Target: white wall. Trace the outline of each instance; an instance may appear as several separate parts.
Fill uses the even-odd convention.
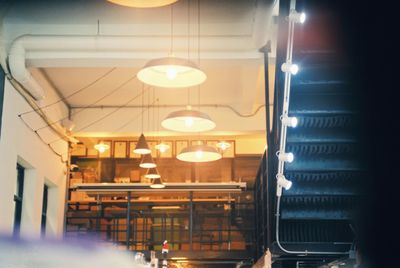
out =
[[[61,237],[63,228],[64,204],[65,200],[66,166],[57,155],[50,150],[46,143],[44,143],[19,119],[18,114],[32,110],[21,96],[8,81],[5,81],[2,133],[0,139],[0,234],[12,234],[14,217],[14,203],[13,199],[16,189],[17,176],[16,167],[17,162],[26,168],[25,175],[21,230],[21,237],[40,237],[40,233],[43,187],[45,182],[49,187],[46,236],[51,237]],[[48,112],[54,118],[59,118],[66,115],[67,110],[61,103],[50,108]],[[23,117],[34,129],[45,125],[34,112]],[[67,157],[67,144],[62,141],[52,144],[55,150]],[[47,142],[56,140],[57,136],[47,130],[39,131]],[[49,103],[58,98],[52,90],[47,89],[46,99],[43,104]]]

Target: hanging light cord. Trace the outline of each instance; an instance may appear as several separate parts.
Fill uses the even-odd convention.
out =
[[[143,91],[141,92],[130,99],[122,105],[120,106],[108,113],[94,121],[76,130],[78,132],[88,128],[92,126],[110,116],[128,105],[130,103],[139,97],[143,94]],[[49,144],[62,140],[63,139],[56,139],[58,140],[51,141]]]
[[[107,76],[117,68],[112,68],[102,75],[83,87],[66,96],[61,98],[56,101],[33,110],[27,111],[22,113],[18,115],[20,117],[26,114],[31,114],[29,113],[35,112],[40,110],[45,109],[54,105],[61,102],[62,101],[68,99],[73,96],[89,88],[95,84],[99,81]]]
[[[38,131],[53,125],[59,123],[65,119],[71,118],[70,117],[70,116],[79,114],[80,113],[87,109],[92,107],[96,104],[113,94],[133,80],[136,79],[136,75],[132,77],[131,77],[127,80],[118,86],[117,87],[101,97],[94,102],[88,105],[87,105],[76,111],[71,113],[71,115],[66,116],[58,120],[46,125],[36,129],[35,131]]]

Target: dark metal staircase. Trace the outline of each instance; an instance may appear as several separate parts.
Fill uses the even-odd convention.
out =
[[[265,156],[267,163],[259,173],[258,184],[261,189],[256,202],[263,202],[262,209],[258,203],[258,230],[264,230],[264,241],[258,242],[265,248],[257,250],[259,255],[268,248],[274,256],[276,267],[283,267],[286,260],[290,259],[292,265],[296,265],[296,260],[306,263],[308,258],[311,267],[319,267],[330,260],[349,256],[349,251],[353,249],[356,233],[353,220],[361,200],[360,189],[366,172],[362,157],[362,148],[359,137],[360,121],[360,111],[357,102],[359,95],[352,78],[353,66],[347,61],[338,41],[339,35],[334,26],[335,12],[321,16],[318,7],[312,6],[318,1],[302,1],[298,1],[296,10],[305,10],[309,15],[305,24],[296,28],[294,39],[293,61],[299,65],[300,71],[291,79],[289,115],[297,117],[299,121],[297,128],[288,128],[286,143],[286,152],[292,152],[295,157],[293,163],[285,163],[284,176],[294,184],[289,190],[284,190],[280,200],[280,210],[277,211],[276,183],[277,161],[275,154],[279,147],[279,134],[284,74],[280,70],[280,66],[285,61],[286,41],[281,35],[278,44],[274,120],[268,152]],[[280,8],[279,33],[288,26],[284,17],[289,13],[289,1],[281,1]],[[278,224],[279,234],[275,233]],[[262,218],[264,225],[259,225]]]

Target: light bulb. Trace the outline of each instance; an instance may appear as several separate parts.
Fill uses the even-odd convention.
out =
[[[197,150],[199,151],[196,151],[195,155],[197,159],[199,159],[203,158],[203,152],[201,150]]]
[[[192,117],[186,117],[185,120],[185,126],[190,128],[191,127],[192,127],[194,122]]]
[[[172,67],[174,66],[169,66],[168,68],[167,66],[166,75],[169,80],[173,80],[175,79],[177,75],[177,71],[176,68]]]
[[[294,10],[292,10],[289,15],[289,19],[294,22],[297,23],[304,23],[306,19],[306,14],[303,12],[300,13]]]
[[[284,161],[289,163],[293,162],[294,158],[294,157],[293,153],[282,153],[278,152],[278,157],[280,161]]]
[[[292,117],[284,116],[281,119],[282,123],[287,126],[295,128],[296,127],[298,123],[298,119],[296,117]]]
[[[291,188],[292,184],[292,182],[291,181],[286,179],[286,177],[282,174],[278,174],[277,176],[277,180],[278,186],[279,186],[285,189],[285,190],[289,190]]]
[[[105,152],[105,148],[104,147],[100,147],[99,150],[100,153],[104,153]]]
[[[286,62],[282,64],[281,69],[282,71],[286,73],[289,72],[293,75],[296,75],[298,73],[299,69],[298,65],[297,64],[293,64],[289,62]]]
[[[159,151],[162,153],[166,152],[167,148],[163,146],[161,147],[160,147]]]

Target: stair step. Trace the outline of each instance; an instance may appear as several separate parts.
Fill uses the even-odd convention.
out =
[[[304,128],[318,128],[322,129],[333,128],[357,128],[357,124],[358,114],[352,113],[344,113],[338,114],[326,113],[322,114],[318,113],[295,113],[292,111],[288,114],[291,116],[296,116],[298,120],[298,126],[293,130]],[[289,131],[293,131],[290,128]]]
[[[348,143],[353,143],[357,142],[357,137],[355,131],[349,132],[344,132],[342,128],[306,128],[299,126],[295,128],[289,128],[287,135],[287,143]],[[326,125],[330,122],[327,122]]]
[[[311,113],[316,114],[318,113],[323,114],[333,114],[331,113],[339,114],[348,113],[346,114],[355,113],[354,106],[354,101],[355,97],[350,94],[292,94],[291,96],[289,114],[297,114],[302,113],[307,114]]]
[[[285,172],[296,172],[300,171],[301,172],[307,171],[308,172],[315,172],[338,171],[364,171],[360,164],[356,162],[356,160],[347,156],[334,156],[336,157],[331,156],[327,156],[323,158],[317,157],[298,157],[297,158],[295,154],[295,160],[291,163],[285,163]]]
[[[335,142],[331,143],[309,142],[295,142],[287,143],[286,148],[286,152],[292,152],[296,156],[312,156],[321,155],[325,156],[336,155],[356,155],[360,150],[359,146],[355,143],[339,143]]]

